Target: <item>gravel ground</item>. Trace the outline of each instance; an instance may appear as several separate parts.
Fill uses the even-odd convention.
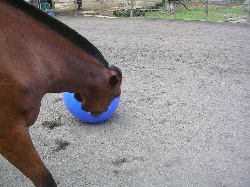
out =
[[[100,187],[153,187],[250,187],[250,34],[250,26],[245,24],[192,22],[188,21],[152,20],[138,19],[112,19],[85,17],[56,17],[73,28],[92,42],[101,50],[109,62],[117,65],[122,69],[124,78],[120,105],[114,116],[106,122],[99,125],[90,125],[80,122],[67,112],[63,102],[61,94],[47,94],[43,100],[40,114],[37,121],[30,129],[34,142],[41,157],[53,175],[60,187],[79,187],[83,186]],[[31,182],[0,156],[0,187],[32,186]]]

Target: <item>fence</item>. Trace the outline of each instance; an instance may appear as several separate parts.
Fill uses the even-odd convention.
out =
[[[169,15],[168,18],[175,17],[170,15],[173,13],[181,13],[186,12],[185,16],[189,17],[189,15],[196,15],[192,12],[200,12],[198,16],[200,16],[199,20],[202,20],[201,15],[203,18],[203,20],[208,21],[214,21],[218,20],[223,21],[246,22],[250,22],[250,5],[249,5],[243,1],[210,1],[206,0],[202,2],[202,1],[183,2],[179,1],[179,5],[174,8],[174,10],[172,9],[173,5],[171,7],[171,4],[166,0],[165,7],[165,11]],[[224,16],[224,19],[218,17]]]
[[[57,15],[71,14],[78,15],[84,15],[86,16],[91,15],[112,16],[114,11],[123,9],[128,10],[133,10],[133,8],[137,8],[147,6],[149,6],[161,1],[162,0],[139,0],[135,2],[131,3],[131,1],[129,0],[75,0],[77,1],[71,0],[55,0],[52,5]],[[133,7],[130,5],[134,5]]]
[[[71,14],[76,15],[83,15],[87,16],[90,15],[113,16],[114,11],[120,10],[124,10],[130,13],[125,15],[132,17],[135,16],[135,11],[143,13],[138,15],[144,15],[145,13],[156,12],[159,14],[163,14],[166,17],[170,19],[174,17],[178,13],[186,13],[186,15],[196,12],[200,14],[205,21],[213,21],[212,15],[215,13],[223,13],[226,21],[231,21],[240,22],[242,21],[250,23],[250,5],[249,0],[245,1],[240,1],[228,2],[232,0],[221,1],[211,0],[210,1],[206,0],[193,2],[194,1],[183,1],[177,0],[173,1],[167,0],[162,4],[162,0],[75,0],[55,0],[53,1],[47,0],[48,4],[50,2],[57,15]],[[232,5],[238,9],[237,12],[230,12]],[[154,4],[161,4],[161,7],[154,8]],[[233,17],[236,15],[236,18]]]
[[[221,2],[215,1],[195,1],[197,2],[191,1],[180,1],[176,0],[175,2],[166,0],[164,5],[161,6],[160,9],[154,9],[148,8],[139,9],[142,15],[149,12],[151,13],[151,17],[154,12],[158,13],[155,17],[158,18],[179,19],[199,20],[210,21],[219,21],[242,22],[246,22],[250,23],[250,5],[242,1],[225,2],[219,1]],[[159,13],[165,14],[165,16],[159,16]]]

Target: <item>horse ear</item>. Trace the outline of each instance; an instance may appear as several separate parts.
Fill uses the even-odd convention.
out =
[[[78,93],[74,93],[74,97],[77,101],[82,103],[83,101],[83,97]]]
[[[115,75],[111,76],[109,79],[109,83],[111,86],[115,86],[119,81],[119,78]]]

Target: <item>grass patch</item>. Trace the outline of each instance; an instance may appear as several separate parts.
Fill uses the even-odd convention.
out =
[[[215,22],[222,21],[227,21],[228,17],[231,17],[233,20],[241,18],[247,18],[248,14],[248,7],[246,6],[237,6],[232,4],[222,5],[217,5],[209,4],[208,21]],[[201,3],[201,5],[193,7],[188,6],[188,10],[183,7],[177,6],[176,8],[176,12],[173,14],[163,14],[164,10],[163,10],[159,12],[146,12],[145,15],[146,18],[165,18],[169,19],[190,20],[204,20],[205,18],[204,8],[204,4],[202,5]]]

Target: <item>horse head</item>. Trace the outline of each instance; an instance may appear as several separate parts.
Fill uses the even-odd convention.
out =
[[[115,98],[119,97],[121,93],[122,74],[120,69],[113,65],[109,65],[108,68],[105,68],[107,72],[107,76],[108,77],[103,80],[99,80],[97,86],[91,86],[91,88],[87,89],[87,94],[86,92],[80,93],[74,93],[74,97],[77,101],[82,103],[81,105],[81,109],[85,111],[90,113],[91,116],[96,117],[96,118],[109,109],[110,104],[113,100]],[[96,81],[95,84],[93,85],[96,85]]]

